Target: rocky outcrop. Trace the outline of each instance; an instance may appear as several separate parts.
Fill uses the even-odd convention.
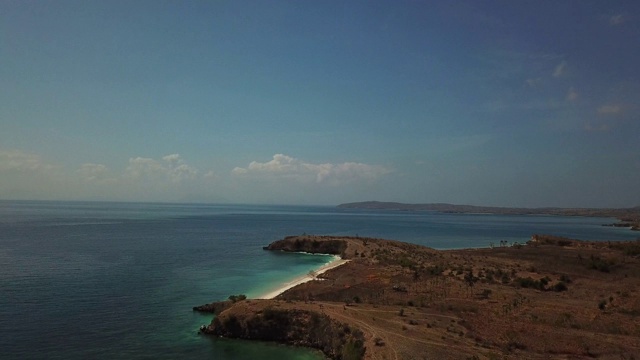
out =
[[[629,227],[630,225],[630,229],[636,231],[640,231],[640,215],[639,213],[636,217],[631,216],[618,219],[622,222],[620,223],[626,223]]]
[[[380,258],[375,255],[381,252],[414,254],[417,252],[434,252],[433,250],[422,246],[395,241],[364,237],[355,236],[339,236],[301,235],[299,236],[289,236],[273,242],[267,246],[263,247],[265,250],[293,252],[302,252],[318,254],[327,254],[338,255],[343,259],[348,259],[354,261],[361,261],[378,262],[373,258]]]
[[[363,358],[365,351],[363,333],[359,330],[334,320],[322,313],[308,310],[292,309],[281,309],[274,306],[257,307],[253,300],[251,305],[238,304],[214,319],[210,325],[202,330],[203,333],[232,338],[278,342],[290,345],[302,346],[319,349],[329,358],[343,360],[351,359],[356,360]]]
[[[316,254],[320,254],[345,255],[345,252],[348,246],[348,242],[344,238],[338,238],[315,236],[290,236],[280,240],[276,241],[263,248],[266,250],[278,250],[290,252],[304,252]]]
[[[630,218],[623,218],[617,223],[607,224],[603,224],[603,226],[620,227],[627,227],[634,231],[639,231],[640,229],[640,219]]]
[[[633,227],[633,224],[629,222],[617,222],[619,223],[604,224],[601,226],[616,227]]]
[[[234,302],[230,300],[214,302],[211,303],[193,307],[193,311],[208,313],[212,313],[217,315],[232,306]]]

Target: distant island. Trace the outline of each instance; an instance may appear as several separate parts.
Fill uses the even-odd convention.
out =
[[[346,203],[338,205],[338,208],[355,209],[391,210],[410,211],[429,211],[447,213],[468,213],[491,214],[518,215],[545,215],[568,216],[605,217],[610,217],[619,219],[620,223],[609,224],[605,224],[610,226],[629,227],[633,230],[640,230],[640,206],[629,208],[559,208],[555,207],[531,208],[491,207],[486,206],[458,205],[442,203],[413,204],[392,202],[366,201],[362,202]]]
[[[441,251],[414,244],[372,238],[303,235],[286,237],[264,247],[268,251],[323,253],[338,255],[346,262],[319,275],[311,274],[313,280],[288,288],[272,299],[247,299],[242,295],[231,295],[228,300],[199,306],[193,310],[217,313],[211,324],[202,326],[201,333],[223,337],[269,341],[318,349],[328,358],[337,360],[390,359],[634,359],[640,354],[640,241],[616,242],[587,242],[546,235],[533,235],[528,243],[502,243],[491,248]]]

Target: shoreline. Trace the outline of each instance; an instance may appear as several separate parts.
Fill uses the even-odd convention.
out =
[[[322,267],[288,283],[258,301],[225,301],[210,324],[200,329],[204,334],[228,338],[268,341],[320,349],[328,359],[342,358],[346,353],[351,359],[378,358],[438,358],[467,359],[476,354],[485,358],[546,358],[558,354],[579,358],[586,356],[609,358],[627,357],[638,352],[637,334],[640,327],[636,298],[632,294],[640,291],[640,245],[635,241],[612,242],[584,241],[559,236],[534,234],[530,243],[519,246],[441,251],[420,245],[383,239],[313,235],[289,236],[271,243],[266,249],[277,251],[314,251],[337,254],[351,260],[350,264],[331,273],[329,281],[311,281],[316,275],[347,262],[334,256]]]
[[[334,256],[334,260],[331,261],[312,271],[315,275],[314,276],[307,274],[297,277],[290,281],[273,290],[259,296],[255,299],[272,299],[278,296],[288,290],[294,287],[299,285],[316,279],[318,275],[320,275],[328,271],[337,267],[345,264],[351,260],[345,260],[338,256]]]
[[[270,244],[266,249],[277,251],[314,251],[337,254],[352,260],[350,264],[331,273],[329,281],[309,281],[317,275],[346,262],[333,255],[324,265],[262,297],[267,300],[226,302],[213,304],[218,315],[209,325],[201,328],[202,333],[220,337],[268,341],[320,349],[328,359],[337,359],[346,354],[352,359],[377,358],[417,358],[427,356],[435,358],[468,359],[475,354],[488,358],[547,358],[556,354],[583,358],[587,353],[609,358],[626,357],[637,352],[637,337],[640,321],[637,316],[637,302],[632,293],[640,291],[640,245],[635,241],[612,243],[577,240],[558,236],[533,234],[533,242],[519,246],[441,251],[411,243],[371,238],[303,235],[286,237]]]

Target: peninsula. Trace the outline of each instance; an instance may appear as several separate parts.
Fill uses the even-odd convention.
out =
[[[640,354],[640,241],[624,242],[587,242],[545,235],[534,235],[527,244],[503,244],[495,248],[440,251],[417,245],[381,239],[303,235],[287,237],[265,246],[266,251],[300,251],[338,255],[348,262],[318,275],[316,279],[294,286],[272,299],[247,299],[235,296],[226,301],[209,304],[193,309],[217,313],[211,324],[202,328],[202,333],[233,338],[273,341],[318,349],[331,359],[555,359],[631,359]]]

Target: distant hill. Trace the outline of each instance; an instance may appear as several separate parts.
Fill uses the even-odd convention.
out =
[[[548,215],[571,216],[606,217],[614,217],[619,219],[625,224],[615,224],[618,226],[628,226],[637,229],[640,224],[640,206],[629,208],[558,208],[554,207],[538,208],[519,208],[459,205],[443,203],[412,204],[393,202],[365,201],[367,202],[361,202],[347,203],[338,205],[339,208],[362,209],[396,210],[407,211],[431,211],[447,213],[473,213],[496,214],[529,215]]]

